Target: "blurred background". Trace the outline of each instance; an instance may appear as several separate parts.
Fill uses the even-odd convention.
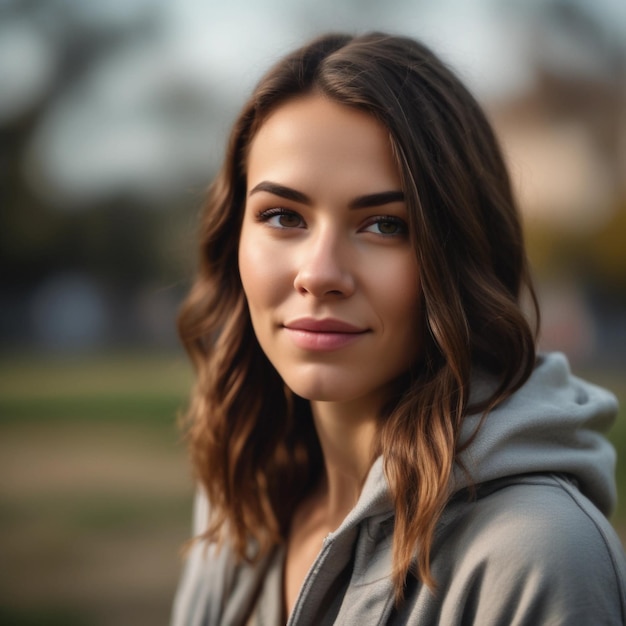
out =
[[[0,0],[0,563],[0,624],[86,626],[166,624],[180,566],[179,549],[189,533],[192,481],[176,422],[191,383],[191,372],[176,340],[174,319],[195,267],[195,223],[204,190],[219,164],[230,124],[259,75],[279,56],[309,38],[327,30],[387,30],[420,37],[454,67],[484,105],[502,141],[519,197],[543,310],[542,347],[567,351],[576,372],[613,389],[626,403],[626,4],[621,0],[354,0],[279,0],[218,2],[211,0]],[[622,418],[610,434],[623,457],[618,467],[621,502],[626,502],[626,427]],[[626,539],[626,503],[612,520]]]

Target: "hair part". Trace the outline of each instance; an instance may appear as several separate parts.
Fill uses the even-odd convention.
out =
[[[290,99],[315,92],[370,114],[387,127],[401,176],[408,210],[410,234],[419,265],[424,315],[424,350],[408,374],[406,388],[381,419],[379,445],[394,504],[393,575],[397,600],[401,599],[406,578],[416,563],[415,575],[432,588],[436,585],[430,573],[430,550],[437,522],[451,495],[452,470],[459,454],[459,435],[464,416],[471,411],[487,412],[525,382],[534,367],[536,335],[522,310],[521,300],[529,295],[538,327],[538,308],[528,269],[522,230],[508,175],[495,135],[479,105],[451,71],[426,47],[412,39],[375,33],[355,37],[339,34],[323,36],[285,57],[263,77],[234,125],[222,169],[209,189],[200,227],[200,260],[197,278],[179,314],[179,334],[196,368],[197,380],[186,419],[189,445],[196,474],[212,503],[207,538],[229,540],[238,558],[250,558],[250,539],[261,554],[285,539],[294,509],[320,476],[323,461],[308,402],[292,394],[264,355],[254,335],[238,272],[237,251],[245,199],[247,152],[257,131],[271,113]],[[497,382],[492,394],[481,406],[468,406],[472,375],[477,371],[487,371]]]

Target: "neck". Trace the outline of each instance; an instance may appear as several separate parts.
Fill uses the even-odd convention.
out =
[[[341,523],[349,511],[353,508],[357,501],[373,460],[372,456],[377,426],[377,415],[370,406],[368,411],[362,406],[354,406],[323,402],[312,402],[312,413],[323,453],[325,470],[324,479],[320,487],[320,495],[329,529],[334,530]]]

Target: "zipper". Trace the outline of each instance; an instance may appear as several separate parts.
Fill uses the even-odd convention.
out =
[[[332,542],[331,532],[323,539],[322,548],[310,568],[304,580],[291,613],[287,622],[287,626],[295,626],[296,623],[295,618],[299,615],[301,608],[307,597],[317,575],[319,569],[329,553]]]

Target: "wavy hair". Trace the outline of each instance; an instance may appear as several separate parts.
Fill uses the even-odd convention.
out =
[[[415,557],[415,575],[432,588],[435,584],[430,571],[430,549],[436,524],[451,494],[452,470],[460,452],[459,435],[463,418],[470,410],[487,412],[525,382],[534,367],[536,333],[523,311],[522,300],[529,299],[538,325],[538,306],[530,279],[519,216],[502,155],[491,127],[477,102],[451,71],[426,46],[406,37],[374,33],[354,37],[340,34],[323,36],[285,57],[263,77],[234,124],[222,168],[209,189],[200,225],[200,261],[196,280],[179,314],[179,333],[196,369],[196,382],[187,414],[187,433],[194,469],[211,502],[208,539],[228,541],[239,559],[252,558],[284,540],[295,508],[322,473],[322,456],[308,402],[290,392],[267,359],[255,338],[239,277],[237,255],[246,190],[246,161],[249,144],[269,114],[292,97],[318,92],[339,103],[369,113],[388,129],[408,208],[410,234],[419,265],[423,301],[425,341],[419,363],[408,373],[402,394],[380,420],[377,454],[382,455],[395,509],[395,530],[393,540],[393,579],[398,600]],[[497,382],[492,395],[479,406],[469,407],[471,375],[477,370],[489,372]]]

